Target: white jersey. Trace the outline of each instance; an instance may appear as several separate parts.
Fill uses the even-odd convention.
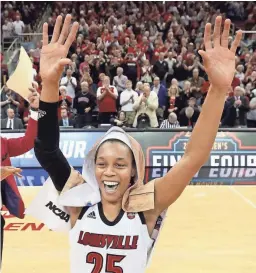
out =
[[[112,222],[108,221],[103,213],[102,204],[99,203],[91,207],[84,207],[81,212],[79,217],[75,225],[69,233],[69,239],[71,247],[71,273],[103,273],[107,272],[116,273],[144,273],[146,268],[148,255],[152,247],[153,241],[149,236],[143,213],[127,213],[121,210],[116,219]]]

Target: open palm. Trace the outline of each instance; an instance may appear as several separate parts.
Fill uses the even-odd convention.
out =
[[[67,15],[65,19],[61,34],[60,31],[62,23],[62,16],[58,16],[56,22],[54,29],[53,35],[50,43],[48,43],[48,26],[46,22],[43,26],[43,45],[41,53],[40,64],[40,74],[43,81],[45,80],[53,82],[58,82],[60,78],[63,71],[64,66],[71,63],[71,60],[66,58],[70,47],[76,37],[79,25],[77,22],[73,23],[71,30],[70,31],[71,19],[71,15]]]
[[[237,32],[235,39],[230,49],[228,47],[228,40],[230,28],[231,23],[229,19],[225,20],[224,29],[222,35],[220,34],[221,30],[221,25],[222,19],[219,15],[216,19],[214,28],[213,37],[213,46],[211,40],[211,24],[206,24],[205,28],[204,37],[205,51],[200,50],[199,53],[202,57],[204,62],[204,66],[209,78],[210,83],[216,87],[220,87],[220,91],[224,87],[226,88],[230,86],[232,82],[234,76],[235,68],[235,56],[236,50],[240,42],[242,35],[241,31]]]

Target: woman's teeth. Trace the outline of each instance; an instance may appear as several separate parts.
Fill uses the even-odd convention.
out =
[[[103,184],[104,182],[104,187],[107,192],[114,192],[117,188],[119,184],[118,182],[104,181]]]

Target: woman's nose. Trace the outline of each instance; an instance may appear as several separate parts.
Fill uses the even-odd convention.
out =
[[[115,174],[115,173],[112,166],[108,166],[105,171],[104,174],[107,176],[114,176]]]

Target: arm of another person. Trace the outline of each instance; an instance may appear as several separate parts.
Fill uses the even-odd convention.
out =
[[[239,105],[239,109],[240,109],[246,112],[247,110],[248,112],[250,108],[249,107],[249,99],[246,97],[244,97],[240,106]]]
[[[123,106],[129,103],[130,99],[132,98],[130,97],[128,97],[125,101],[125,94],[122,92],[121,91],[120,98],[120,105]]]
[[[116,88],[117,87],[113,87],[113,91],[115,92],[108,91],[109,94],[112,98],[117,99],[118,97],[118,92]]]
[[[31,115],[28,122],[27,128],[23,137],[15,138],[11,138],[7,140],[7,147],[10,158],[11,157],[17,156],[25,153],[32,149],[34,146],[34,142],[37,134],[38,122],[37,123],[38,117],[38,113],[37,111],[32,111],[31,109],[30,113]],[[29,89],[32,91],[29,96],[28,99],[30,103],[30,106],[34,108],[36,110],[38,109],[39,100],[39,96],[38,95],[34,89]]]
[[[100,86],[97,90],[96,97],[98,98],[96,99],[100,101],[101,100],[106,96],[107,92],[107,90],[104,90],[101,94],[101,88]]]
[[[77,81],[75,77],[72,77],[71,79],[71,83],[75,89],[77,86]]]
[[[70,31],[68,31],[71,21],[71,16],[67,14],[61,33],[60,29],[62,22],[62,17],[58,16],[55,25],[51,43],[48,42],[48,26],[45,22],[43,26],[43,44],[40,61],[40,70],[43,86],[41,94],[40,106],[39,107],[42,114],[38,123],[38,136],[35,145],[35,155],[42,166],[49,174],[57,190],[61,191],[69,177],[71,172],[71,168],[69,164],[59,148],[59,135],[58,114],[59,87],[58,84],[65,66],[70,64],[72,61],[66,58],[70,47],[75,38],[79,26],[77,22],[73,23]]]
[[[155,185],[155,208],[153,214],[157,216],[164,210],[170,206],[180,195],[193,177],[207,160],[210,154],[218,130],[227,91],[232,82],[235,69],[235,55],[236,49],[240,42],[242,35],[241,31],[238,32],[230,50],[228,48],[228,40],[230,25],[230,20],[226,20],[222,37],[220,33],[222,17],[218,16],[215,22],[214,33],[213,37],[214,41],[214,46],[212,49],[211,38],[211,24],[207,23],[205,29],[204,39],[206,51],[198,51],[203,58],[205,68],[210,80],[211,84],[209,91],[202,109],[201,114],[195,126],[182,159],[164,176],[156,180]]]
[[[152,90],[151,93],[147,101],[147,104],[149,109],[154,111],[155,110],[158,108],[159,104],[158,99],[158,97]]]
[[[136,112],[140,107],[141,103],[143,94],[142,94],[136,98],[135,97],[135,101],[133,105],[133,108]]]

